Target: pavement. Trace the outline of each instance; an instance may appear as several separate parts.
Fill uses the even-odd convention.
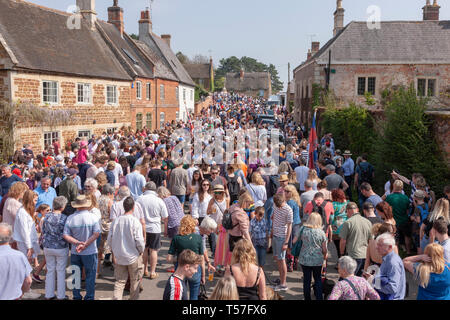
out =
[[[168,238],[162,237],[162,247],[158,255],[158,263],[156,271],[160,276],[152,281],[148,277],[144,277],[143,282],[144,290],[141,292],[139,300],[162,300],[164,289],[167,281],[170,275],[166,270],[174,264],[168,264],[166,260],[170,243]],[[112,300],[114,285],[114,270],[110,267],[106,267],[102,265],[99,272],[100,276],[96,281],[96,285],[95,300]],[[295,269],[293,272],[288,272],[287,277],[288,290],[279,292],[279,293],[284,300],[304,300],[302,272]],[[337,282],[339,276],[336,269],[337,255],[335,247],[333,243],[329,244],[330,255],[327,268],[327,277]],[[266,276],[273,281],[280,277],[274,260],[271,253],[267,255],[265,270]],[[417,285],[407,271],[407,281],[409,282],[410,294],[406,300],[414,300],[417,295]],[[45,282],[38,284],[33,281],[32,288],[33,291],[43,295],[38,300],[44,300],[45,290]],[[213,289],[219,278],[215,276],[212,282],[206,279],[206,287],[208,295],[211,294]],[[72,290],[66,290],[66,295],[72,300]],[[123,300],[130,298],[128,293],[124,292]],[[40,279],[45,279],[45,269],[40,275]],[[85,295],[83,282],[81,295]],[[311,294],[314,300],[313,292],[311,289]],[[44,256],[39,256],[40,261]]]

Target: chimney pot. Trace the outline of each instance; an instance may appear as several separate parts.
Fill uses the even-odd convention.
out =
[[[338,32],[344,28],[344,13],[345,11],[342,6],[342,0],[337,0],[336,9],[336,10],[334,13],[334,25],[333,36],[336,36]]]
[[[110,23],[116,26],[116,27],[119,31],[121,36],[123,36],[124,30],[124,23],[123,10],[122,8],[118,6],[118,0],[114,0],[113,6],[108,8],[108,23]]]
[[[437,0],[434,0],[432,6],[429,0],[427,0],[426,4],[423,8],[423,20],[426,21],[439,21],[440,10],[440,6],[438,5]]]
[[[141,11],[141,18],[139,21],[139,39],[143,41],[144,37],[152,32],[152,23],[150,17],[150,11],[148,7],[147,7],[145,11]]]

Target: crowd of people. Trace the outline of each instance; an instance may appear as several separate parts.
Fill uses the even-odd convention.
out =
[[[135,131],[125,129],[84,139],[77,138],[62,145],[56,139],[41,152],[26,144],[16,152],[10,163],[1,165],[0,188],[0,279],[0,299],[37,299],[41,295],[31,290],[32,282],[41,283],[45,274],[45,299],[66,300],[66,267],[71,266],[73,300],[95,300],[95,283],[105,267],[113,267],[115,279],[113,299],[121,300],[125,289],[130,292],[130,299],[138,299],[143,288],[142,278],[158,279],[157,260],[165,258],[172,267],[165,271],[170,273],[162,298],[166,300],[257,300],[274,299],[289,288],[288,273],[301,268],[303,275],[303,292],[305,300],[311,300],[311,286],[316,300],[403,300],[409,292],[405,271],[411,272],[418,281],[418,299],[450,300],[450,216],[449,207],[450,185],[443,190],[444,197],[438,199],[419,172],[410,179],[393,170],[381,196],[374,191],[376,169],[368,161],[368,155],[363,154],[353,161],[351,150],[337,150],[331,133],[324,135],[313,151],[305,127],[296,123],[285,107],[267,107],[265,100],[237,94],[215,93],[213,104],[189,122],[174,121],[157,130],[144,129]],[[254,129],[269,132],[279,129],[283,137],[276,149],[270,145],[257,153],[256,160],[251,158],[251,141],[245,136],[242,144],[229,137],[235,148],[226,152],[232,159],[228,162],[201,159],[192,145],[190,162],[177,161],[186,134],[194,137],[197,129],[213,132],[201,145],[202,154],[229,130]],[[326,270],[333,253],[340,279],[336,284],[327,277]],[[212,274],[220,278],[211,295],[206,298],[202,288]],[[273,280],[266,276],[265,269],[270,262],[277,266],[280,278]],[[162,236],[171,240],[167,257],[160,257]],[[258,122],[260,114],[273,115],[274,123]],[[308,166],[314,151],[319,153],[313,169]],[[272,157],[274,161],[261,161],[263,153]],[[81,282],[85,283],[84,298],[80,286]],[[267,254],[272,254],[274,262],[267,260]],[[411,189],[411,195],[406,195],[405,186]],[[185,135],[176,137],[180,129]]]

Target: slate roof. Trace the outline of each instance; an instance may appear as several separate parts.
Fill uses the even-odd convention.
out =
[[[209,79],[210,77],[210,70],[211,66],[210,63],[206,63],[208,64],[183,64],[184,67],[192,79]]]
[[[16,68],[59,73],[119,80],[131,80],[130,76],[121,65],[103,39],[98,31],[89,29],[85,21],[81,21],[81,29],[70,30],[67,26],[67,21],[69,14],[23,1],[0,0],[0,35],[13,55],[17,60]]]
[[[334,37],[327,42],[311,59],[305,62],[296,69],[314,60],[321,64],[328,64],[328,49],[332,51],[332,63],[347,63],[372,64],[377,63],[381,64],[390,63],[412,64],[429,63],[450,63],[450,21],[383,21],[380,29],[369,30],[366,22],[351,22]]]
[[[155,63],[155,77],[176,81],[190,86],[195,87],[195,84],[179,60],[165,41],[153,33],[149,33],[145,38],[148,41],[142,41],[134,40],[135,43],[151,57]]]
[[[142,41],[137,40],[133,40],[145,53],[147,55],[154,61],[155,65],[154,72],[154,76],[157,78],[174,81],[178,81],[178,79],[171,69],[165,61],[163,55],[159,50],[155,50],[156,45],[152,43],[148,44]]]
[[[137,47],[137,46],[130,37],[126,33],[122,38],[119,31],[115,25],[108,23],[104,21],[98,20],[97,22],[100,27],[105,33],[117,50],[120,57],[126,61],[126,65],[131,67],[132,71],[132,76],[136,76],[144,78],[154,78],[152,67],[152,63],[148,61],[148,60]]]
[[[270,74],[267,72],[245,72],[242,81],[240,78],[240,72],[236,73],[227,73],[226,75],[225,86],[227,90],[235,91],[258,90],[268,90],[270,86]]]

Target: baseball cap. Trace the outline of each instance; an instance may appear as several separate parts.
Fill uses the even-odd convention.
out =
[[[414,198],[420,199],[424,199],[426,195],[425,194],[422,190],[416,190],[414,194]]]

